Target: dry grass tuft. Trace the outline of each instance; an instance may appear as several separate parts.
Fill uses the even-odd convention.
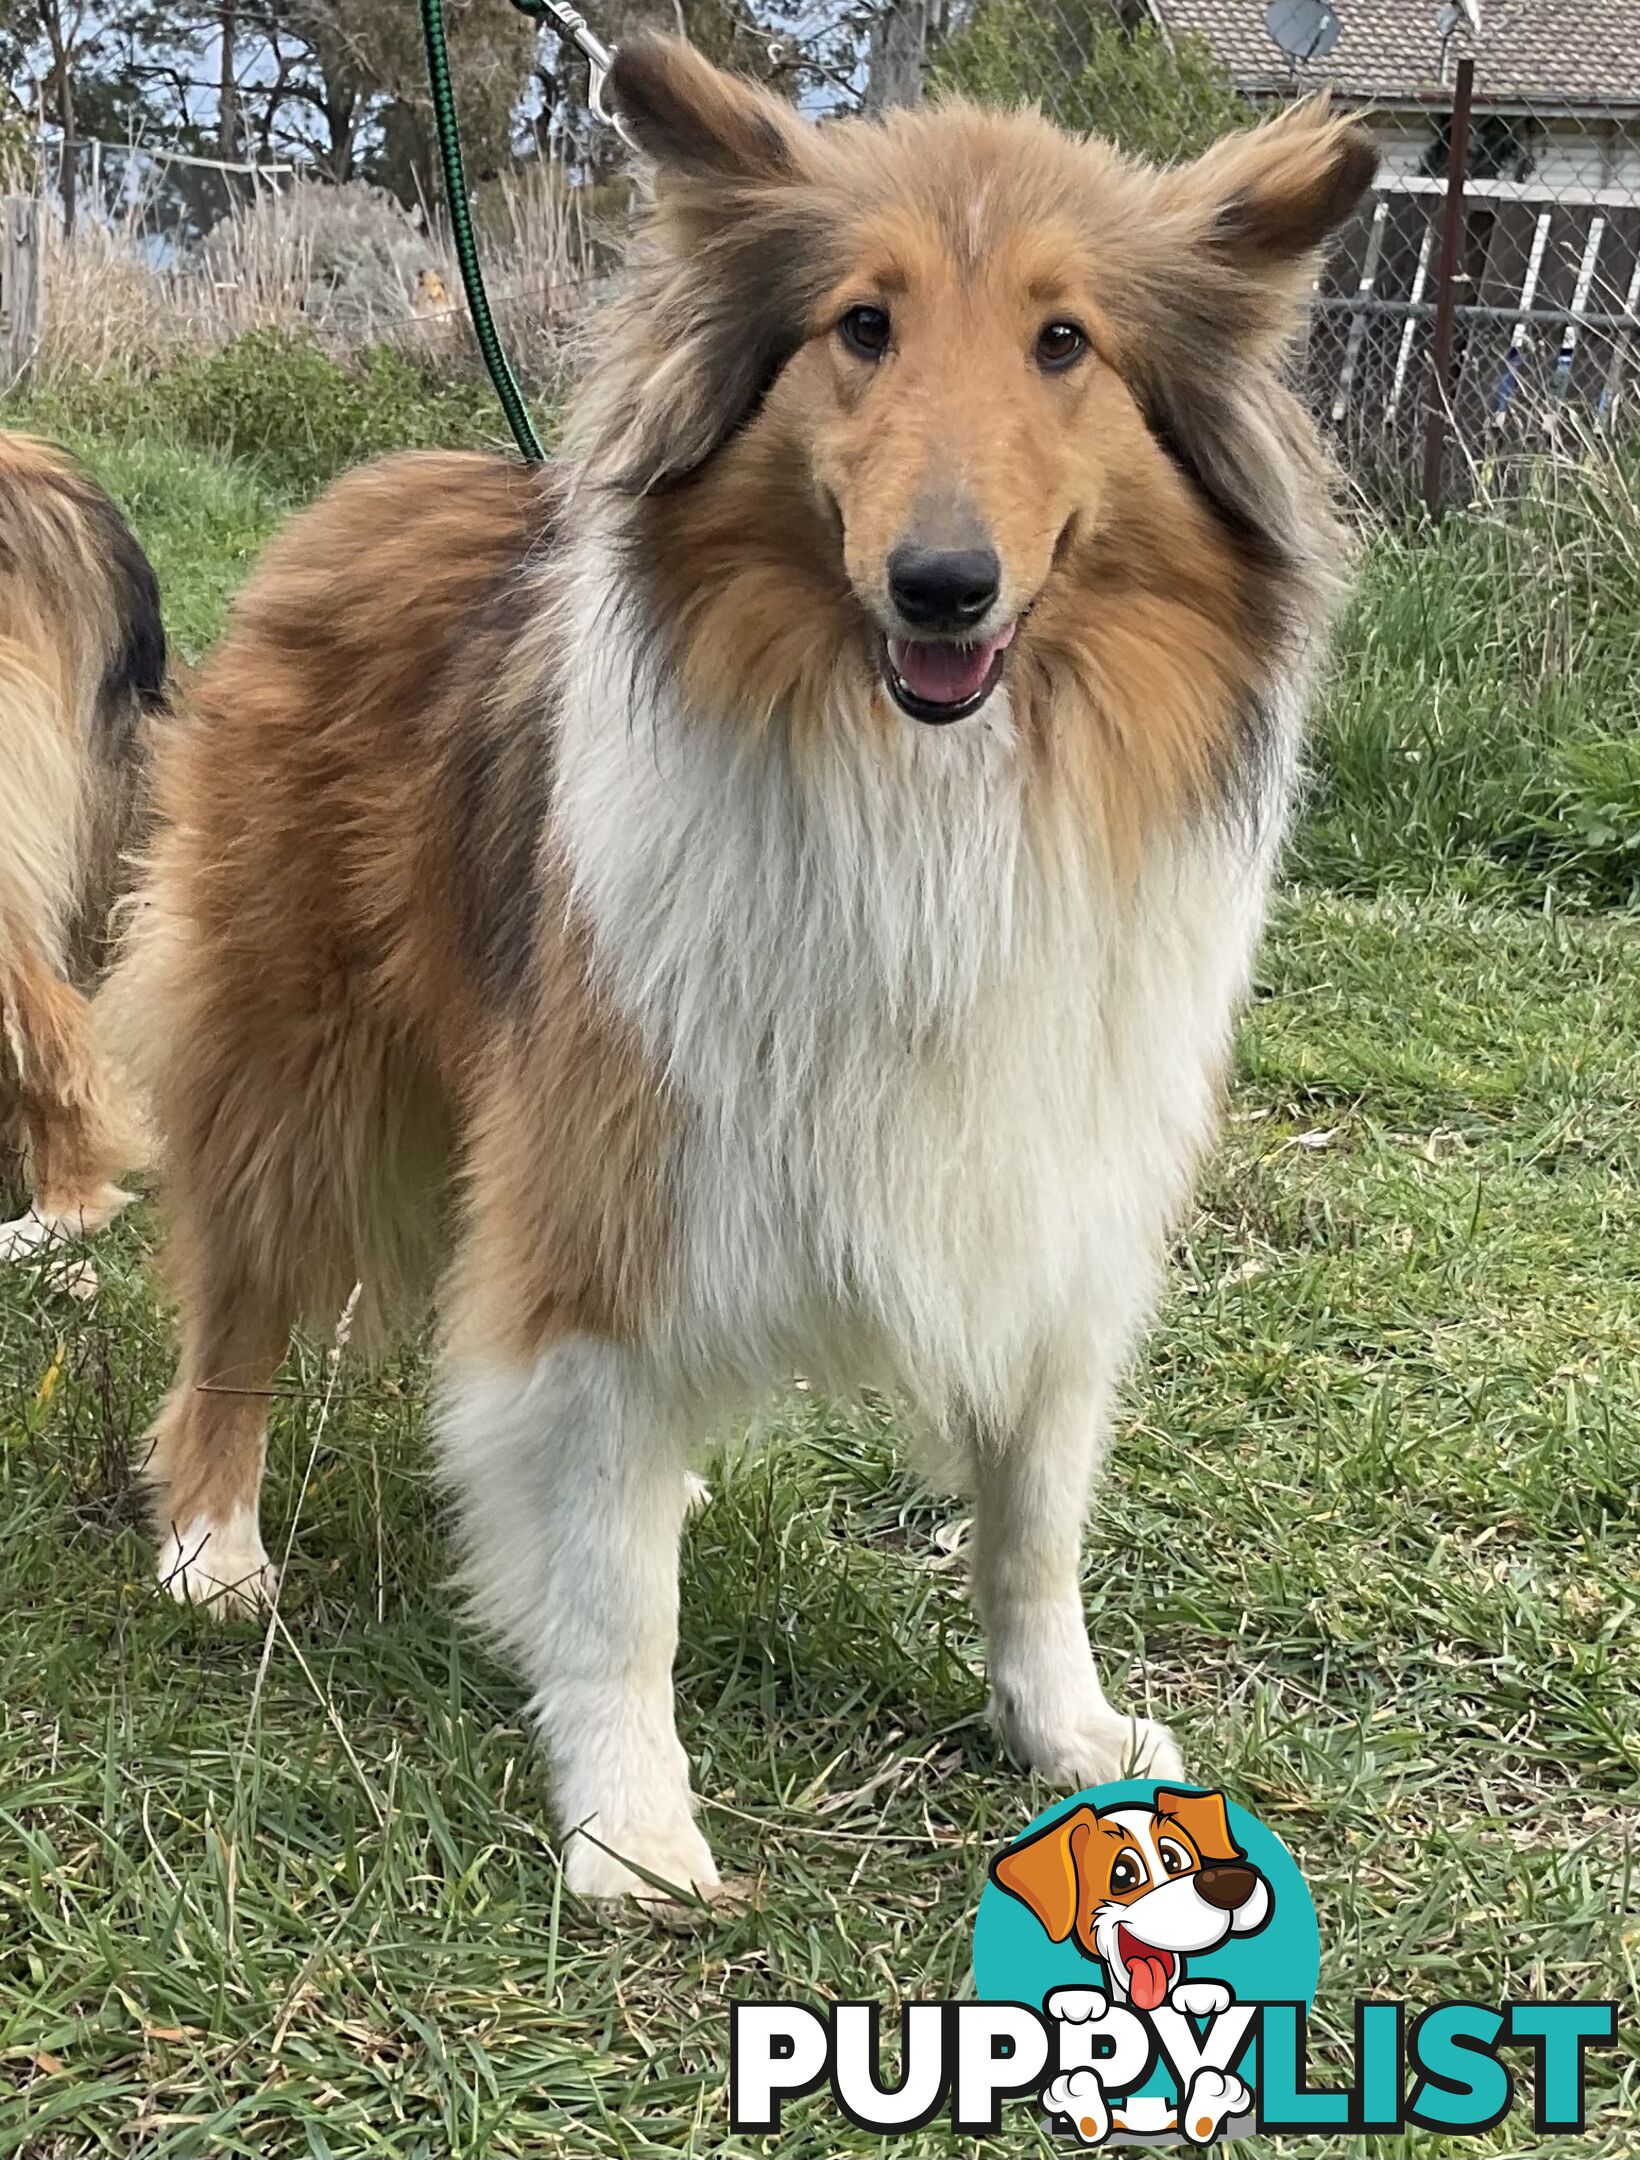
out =
[[[180,249],[148,193],[101,215],[82,215],[70,234],[56,215],[45,218],[43,330],[30,375],[40,388],[89,375],[156,375],[186,357],[216,350],[247,333],[270,330],[311,335],[340,358],[374,345],[397,346],[440,367],[469,368],[473,359],[457,263],[440,224],[362,181],[336,187],[300,180],[228,209],[200,244]],[[558,168],[527,168],[492,185],[480,207],[484,272],[495,310],[509,341],[555,363],[610,252],[593,231],[596,214]],[[0,194],[33,189],[31,173],[0,169]]]

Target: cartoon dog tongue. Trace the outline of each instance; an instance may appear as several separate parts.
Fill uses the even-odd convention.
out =
[[[1134,1942],[1126,1957],[1130,1994],[1135,2007],[1147,2012],[1156,2010],[1164,2003],[1173,1966],[1172,1956],[1168,1953],[1155,1951]]]

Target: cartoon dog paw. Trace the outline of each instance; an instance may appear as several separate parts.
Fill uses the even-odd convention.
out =
[[[1101,2021],[1107,2016],[1110,2006],[1107,1996],[1095,1988],[1067,1988],[1052,1989],[1044,1999],[1044,2008],[1048,2016],[1059,2021],[1075,2024]]]
[[[1177,2128],[1176,2112],[1162,2095],[1136,2095],[1129,2098],[1124,2106],[1111,2111],[1112,2125],[1116,2130],[1136,2136],[1150,2138],[1158,2137]]]
[[[1176,1986],[1168,1999],[1171,2006],[1191,2017],[1216,2016],[1231,2006],[1233,1999],[1230,1989],[1218,1981],[1184,1981]]]
[[[1043,2105],[1050,2114],[1067,2118],[1081,2141],[1088,2146],[1098,2146],[1109,2135],[1110,2116],[1101,2082],[1095,2070],[1083,2068],[1061,2073],[1047,2085],[1042,2094]]]
[[[1245,2084],[1233,2074],[1202,2066],[1191,2081],[1182,2111],[1180,2125],[1189,2139],[1197,2145],[1205,2145],[1217,2136],[1227,2120],[1247,2112],[1252,2106],[1251,2094]]]

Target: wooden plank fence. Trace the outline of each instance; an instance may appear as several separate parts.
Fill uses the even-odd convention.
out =
[[[43,319],[43,287],[40,246],[41,233],[39,200],[26,196],[9,196],[0,201],[0,387],[12,387],[26,376],[38,349]]]

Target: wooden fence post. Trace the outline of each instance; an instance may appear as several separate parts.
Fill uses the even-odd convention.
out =
[[[36,197],[12,196],[4,198],[0,237],[0,388],[12,388],[27,375],[39,346],[43,320],[43,292],[40,241],[40,205]]]
[[[1438,519],[1442,513],[1445,455],[1452,394],[1452,367],[1457,279],[1463,240],[1465,187],[1474,75],[1474,59],[1467,55],[1459,60],[1452,113],[1446,196],[1441,237],[1423,468],[1424,497],[1430,517]]]

